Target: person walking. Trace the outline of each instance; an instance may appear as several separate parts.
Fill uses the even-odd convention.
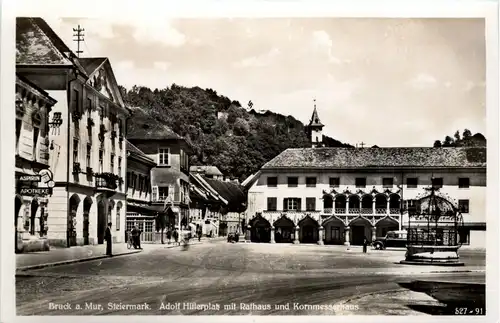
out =
[[[169,245],[171,242],[172,234],[172,230],[171,232],[170,226],[167,231],[166,235],[168,242]]]
[[[202,230],[200,229],[202,228],[198,229],[197,236],[198,234],[198,240],[200,243],[202,235]]]
[[[112,223],[110,222],[109,221],[108,226],[105,231],[105,237],[104,237],[106,241],[106,255],[111,256],[112,256],[112,238],[111,229]]]
[[[364,236],[363,245],[363,253],[367,253],[367,249],[368,241],[366,237],[367,236]]]
[[[178,229],[174,229],[173,236],[176,246],[177,244],[181,245],[180,244],[179,242],[178,244],[179,234],[177,230]]]

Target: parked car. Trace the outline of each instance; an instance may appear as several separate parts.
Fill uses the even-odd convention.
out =
[[[407,241],[407,231],[403,230],[399,231],[388,231],[385,237],[378,237],[372,244],[374,248],[380,250],[385,249],[388,247],[406,247]]]

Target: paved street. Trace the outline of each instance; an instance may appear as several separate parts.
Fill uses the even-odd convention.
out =
[[[102,314],[131,315],[193,314],[286,315],[309,314],[321,315],[346,314],[360,315],[367,312],[368,308],[338,308],[332,306],[347,299],[368,293],[402,290],[397,283],[419,279],[459,281],[484,283],[485,251],[463,250],[461,255],[466,267],[454,268],[400,265],[396,263],[404,258],[404,250],[371,251],[364,255],[357,246],[348,251],[342,246],[290,245],[270,244],[230,244],[219,241],[191,246],[186,252],[179,248],[166,248],[160,245],[145,245],[143,251],[136,254],[28,271],[18,274],[16,281],[18,315],[77,315]],[[433,302],[429,297],[416,293],[411,297],[414,301]],[[408,314],[422,314],[408,308]],[[66,309],[54,309],[67,303]],[[453,273],[439,273],[450,270],[460,271]],[[318,309],[309,305],[325,305]],[[284,308],[276,308],[275,304],[282,304]],[[137,306],[146,303],[150,308]]]

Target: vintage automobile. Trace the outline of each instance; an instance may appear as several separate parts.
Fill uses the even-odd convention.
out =
[[[406,247],[407,241],[407,231],[403,230],[399,231],[388,231],[385,237],[378,237],[372,244],[374,248],[380,250],[385,249],[388,247],[397,247],[402,248]]]
[[[229,233],[227,237],[227,242],[231,242],[234,243],[239,241],[239,234],[237,233]]]

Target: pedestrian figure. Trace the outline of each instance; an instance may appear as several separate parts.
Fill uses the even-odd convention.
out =
[[[113,223],[109,222],[105,232],[105,237],[104,237],[107,243],[106,246],[106,255],[111,256],[112,256],[112,241],[111,228],[112,224]]]
[[[169,245],[171,243],[172,233],[170,229],[170,227],[167,231],[166,235],[168,242]]]
[[[366,253],[367,251],[368,240],[367,239],[365,235],[363,242],[363,253]]]
[[[178,229],[174,229],[173,236],[176,245],[179,244],[180,246],[180,243],[178,243],[179,234],[177,230]]]
[[[135,224],[132,230],[132,234],[134,246],[135,249],[142,249],[140,243],[140,238],[141,232]]]
[[[198,237],[198,241],[200,242],[201,241],[202,233],[201,229],[199,229],[197,233]]]

